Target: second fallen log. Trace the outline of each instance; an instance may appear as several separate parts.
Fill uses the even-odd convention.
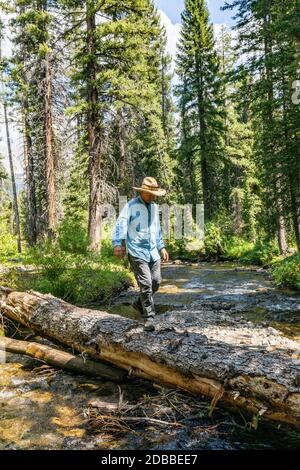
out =
[[[12,339],[5,337],[0,337],[0,350],[11,353],[25,355],[44,362],[51,366],[75,373],[91,376],[104,378],[104,379],[120,383],[125,379],[127,375],[124,371],[113,368],[98,361],[94,361],[86,358],[80,355],[76,356],[65,351],[62,351],[49,346],[37,343]]]

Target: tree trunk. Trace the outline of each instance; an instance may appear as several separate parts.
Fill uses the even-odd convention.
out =
[[[208,166],[207,156],[206,139],[206,124],[204,114],[204,105],[203,92],[204,94],[203,85],[204,87],[202,72],[202,65],[197,63],[197,75],[198,97],[198,109],[199,131],[199,142],[201,162],[201,176],[203,196],[204,210],[204,218],[206,223],[211,219],[212,215],[212,208],[210,192],[210,176]]]
[[[246,410],[256,416],[300,426],[300,371],[299,360],[293,358],[299,356],[299,344],[285,338],[274,330],[253,326],[244,327],[235,323],[229,314],[226,325],[220,324],[219,312],[205,310],[201,312],[172,312],[155,318],[155,332],[146,332],[137,321],[99,311],[76,307],[50,295],[43,295],[32,292],[14,292],[6,288],[0,288],[0,311],[9,318],[30,328],[40,335],[56,340],[81,352],[85,352],[94,358],[104,360],[128,371],[133,375],[193,393],[210,397],[213,405],[219,400],[221,404]],[[193,314],[192,321],[196,322],[191,328],[190,321]],[[270,345],[274,345],[272,351],[268,352]]]
[[[120,182],[124,182],[124,180],[126,172],[126,162],[125,141],[125,127],[124,118],[121,110],[119,110],[117,114],[117,131],[118,135],[119,153],[119,180]]]
[[[9,129],[8,120],[7,110],[7,106],[5,101],[3,105],[4,109],[4,113],[6,132],[8,152],[11,176],[11,180],[13,196],[13,205],[14,209],[15,225],[17,236],[17,240],[18,252],[20,253],[22,252],[21,241],[21,234],[20,223],[18,203],[16,186],[14,169],[12,155],[11,145]]]
[[[0,350],[11,353],[25,355],[42,361],[51,366],[72,372],[92,376],[98,376],[110,381],[121,382],[125,379],[126,375],[123,371],[115,369],[105,364],[87,359],[81,356],[75,356],[65,351],[63,351],[41,344],[26,341],[22,341],[4,337],[0,337]]]
[[[288,247],[286,239],[286,227],[285,218],[279,213],[279,215],[277,215],[277,236],[280,253],[282,255],[286,254],[288,249]],[[282,205],[280,200],[277,200],[277,206],[279,211],[281,211]]]
[[[297,187],[296,184],[300,184],[299,182],[295,184],[295,178],[293,178],[293,175],[289,174],[290,182],[291,205],[292,215],[293,225],[295,237],[296,242],[298,251],[300,252],[300,198],[298,198],[297,197],[295,188]]]
[[[54,138],[52,112],[52,77],[50,59],[49,53],[47,53],[44,60],[44,72],[45,76],[44,89],[45,102],[44,106],[45,132],[45,144],[46,176],[46,186],[47,208],[48,211],[47,216],[47,227],[49,236],[53,235],[55,229],[57,225],[56,196],[55,167]]]
[[[98,103],[98,92],[96,82],[96,47],[95,40],[96,20],[93,0],[89,0],[86,7],[87,43],[87,47],[89,58],[89,63],[88,94],[87,99],[88,103],[87,124],[89,152],[89,182],[90,186],[89,193],[89,209],[88,232],[90,243],[89,247],[91,251],[99,252],[101,246],[101,229],[102,221],[101,204],[102,190],[101,185],[102,181],[101,168],[101,129],[99,113],[97,109]]]
[[[26,221],[28,242],[29,246],[33,246],[37,240],[37,218],[36,193],[34,167],[34,161],[32,151],[32,143],[30,131],[28,92],[24,89],[22,97],[22,113],[23,135],[23,156],[25,177],[26,205]],[[24,83],[29,83],[29,78],[25,71],[27,66],[25,57],[24,44],[20,44],[20,52],[22,55],[22,62],[24,69],[23,78]],[[27,11],[25,5],[20,5],[20,13],[23,14]],[[24,34],[24,28],[20,27],[20,35]]]
[[[35,182],[34,167],[34,162],[32,152],[31,140],[29,128],[28,115],[28,103],[26,98],[23,103],[23,137],[24,159],[25,176],[26,196],[27,221],[29,246],[33,246],[37,240],[37,230],[36,223],[37,219],[36,198]]]
[[[195,178],[196,178],[195,172],[194,157],[192,153],[192,149],[188,149],[188,133],[189,125],[188,116],[185,103],[183,103],[182,106],[181,115],[182,137],[182,141],[184,149],[185,156],[184,167],[184,173],[187,177],[189,181],[191,190],[189,195],[190,199],[195,205],[199,202],[198,199],[198,194],[196,186]],[[184,83],[184,95],[186,92],[186,83]],[[186,187],[183,188],[183,193],[186,193]]]
[[[267,109],[265,115],[267,130],[267,132],[270,132],[270,127],[274,122],[273,101],[274,103],[273,74],[273,69],[269,62],[271,55],[272,57],[273,42],[269,30],[272,19],[270,12],[269,4],[266,3],[266,8],[264,20],[264,44],[265,66],[267,85],[267,92],[268,96]],[[282,172],[278,161],[275,168],[279,170],[275,174],[275,187],[274,191],[276,208],[277,238],[280,251],[281,254],[286,254],[288,247],[286,239],[286,225],[282,195],[283,194],[281,181],[282,177]],[[274,151],[273,146],[273,142],[269,142],[269,149],[273,153]]]

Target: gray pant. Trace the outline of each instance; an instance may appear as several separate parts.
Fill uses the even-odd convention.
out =
[[[155,314],[155,310],[154,306],[153,295],[159,288],[161,281],[161,260],[153,261],[149,263],[139,258],[131,256],[129,253],[128,257],[137,282],[140,289],[140,294],[139,298],[143,313],[143,315],[147,318],[153,317]]]

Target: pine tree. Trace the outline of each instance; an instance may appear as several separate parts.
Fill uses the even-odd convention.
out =
[[[72,26],[64,34],[68,40],[76,39],[77,45],[73,58],[72,83],[74,91],[73,96],[73,113],[82,124],[80,148],[88,157],[89,199],[89,213],[88,230],[91,250],[98,251],[101,243],[102,204],[113,200],[117,189],[128,189],[145,174],[149,173],[154,176],[163,175],[163,183],[169,179],[168,168],[168,146],[163,127],[161,111],[161,86],[160,55],[162,30],[157,12],[151,0],[126,0],[120,4],[110,0],[105,0],[100,4],[93,0],[85,2],[63,0],[63,4],[69,18],[73,18]]]
[[[54,235],[58,221],[57,166],[59,159],[60,137],[60,125],[62,121],[61,104],[61,89],[63,80],[60,71],[59,63],[63,60],[64,56],[59,49],[60,43],[57,37],[58,33],[59,13],[57,2],[53,0],[15,0],[12,6],[15,13],[12,20],[12,38],[14,45],[11,69],[11,99],[21,115],[24,146],[24,158],[26,193],[26,232],[29,243],[34,244],[38,238]]]
[[[21,239],[21,232],[19,210],[19,205],[16,186],[14,166],[11,144],[10,131],[10,126],[8,114],[8,101],[6,93],[6,85],[4,77],[4,73],[6,66],[5,61],[2,56],[2,43],[4,27],[1,21],[0,26],[0,72],[1,70],[0,78],[1,86],[3,83],[4,87],[3,96],[1,96],[1,101],[3,101],[4,118],[6,134],[7,147],[10,170],[11,185],[12,189],[13,199],[13,205],[14,223],[15,229],[17,236],[17,240],[18,252],[21,253],[22,252]]]
[[[227,5],[227,8],[238,7],[238,18],[237,29],[239,33],[239,50],[246,55],[246,67],[253,78],[253,102],[252,109],[255,126],[255,143],[257,159],[257,165],[261,172],[261,176],[264,188],[264,199],[265,225],[270,238],[276,229],[280,250],[283,254],[287,249],[288,230],[290,216],[293,220],[295,239],[299,247],[299,159],[296,152],[295,156],[294,138],[299,132],[299,124],[295,126],[294,118],[298,113],[298,109],[292,105],[292,93],[291,80],[296,77],[295,62],[296,44],[294,27],[298,9],[297,2],[290,2],[286,8],[286,4],[280,0],[272,1],[268,0],[240,0]],[[289,132],[293,126],[293,132]]]
[[[204,0],[185,0],[185,9],[182,15],[182,30],[177,59],[177,72],[180,83],[176,90],[180,98],[180,105],[182,120],[182,132],[181,161],[183,165],[186,160],[190,182],[190,190],[194,195],[193,202],[204,202],[205,216],[206,221],[212,219],[218,208],[220,195],[217,191],[222,163],[222,152],[224,143],[222,132],[223,121],[220,110],[221,97],[219,60],[216,54],[212,23],[210,23],[208,10]],[[199,186],[199,172],[201,180],[201,190]]]
[[[160,50],[160,54],[161,60],[160,64],[161,78],[160,82],[161,84],[161,118],[164,134],[167,144],[167,151],[169,156],[174,160],[176,156],[176,145],[175,122],[175,107],[172,94],[172,84],[173,74],[171,70],[172,66],[172,57],[166,53],[166,49],[167,41],[166,32],[163,30],[161,34],[162,38]]]
[[[256,239],[258,232],[258,215],[261,203],[260,196],[257,192],[259,182],[253,157],[253,132],[251,120],[246,113],[244,101],[246,96],[243,91],[245,78],[241,73],[237,80],[234,75],[237,59],[234,49],[231,34],[223,24],[216,44],[220,60],[222,83],[222,101],[224,124],[224,143],[225,141],[221,183],[220,187],[222,195],[222,208],[219,212],[219,218],[230,220],[230,230],[233,234],[246,236],[252,239]]]

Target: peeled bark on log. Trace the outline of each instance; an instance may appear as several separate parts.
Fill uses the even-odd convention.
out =
[[[295,353],[299,353],[299,344],[275,334],[273,340],[278,342],[279,351],[268,352],[268,342],[255,346],[251,346],[251,333],[244,334],[243,328],[230,325],[224,328],[220,322],[219,312],[210,320],[209,312],[194,312],[194,317],[198,319],[198,328],[188,328],[192,313],[187,311],[170,313],[160,316],[155,320],[156,332],[145,332],[140,322],[104,312],[76,307],[50,295],[43,295],[33,292],[14,292],[0,287],[0,310],[4,315],[29,327],[41,335],[54,339],[79,351],[86,352],[92,357],[104,360],[128,371],[133,375],[154,381],[170,387],[176,387],[195,394],[212,397],[212,409],[218,400],[223,405],[236,407],[267,419],[300,426],[300,361],[295,357]],[[240,340],[235,339],[234,328],[238,328],[235,333]]]
[[[54,348],[45,345],[32,342],[17,340],[5,337],[0,337],[0,350],[11,353],[25,355],[42,361],[51,366],[80,374],[99,377],[116,382],[120,382],[125,379],[126,375],[123,371],[119,371],[99,362],[93,361],[80,356],[75,356],[65,351],[58,350]]]

